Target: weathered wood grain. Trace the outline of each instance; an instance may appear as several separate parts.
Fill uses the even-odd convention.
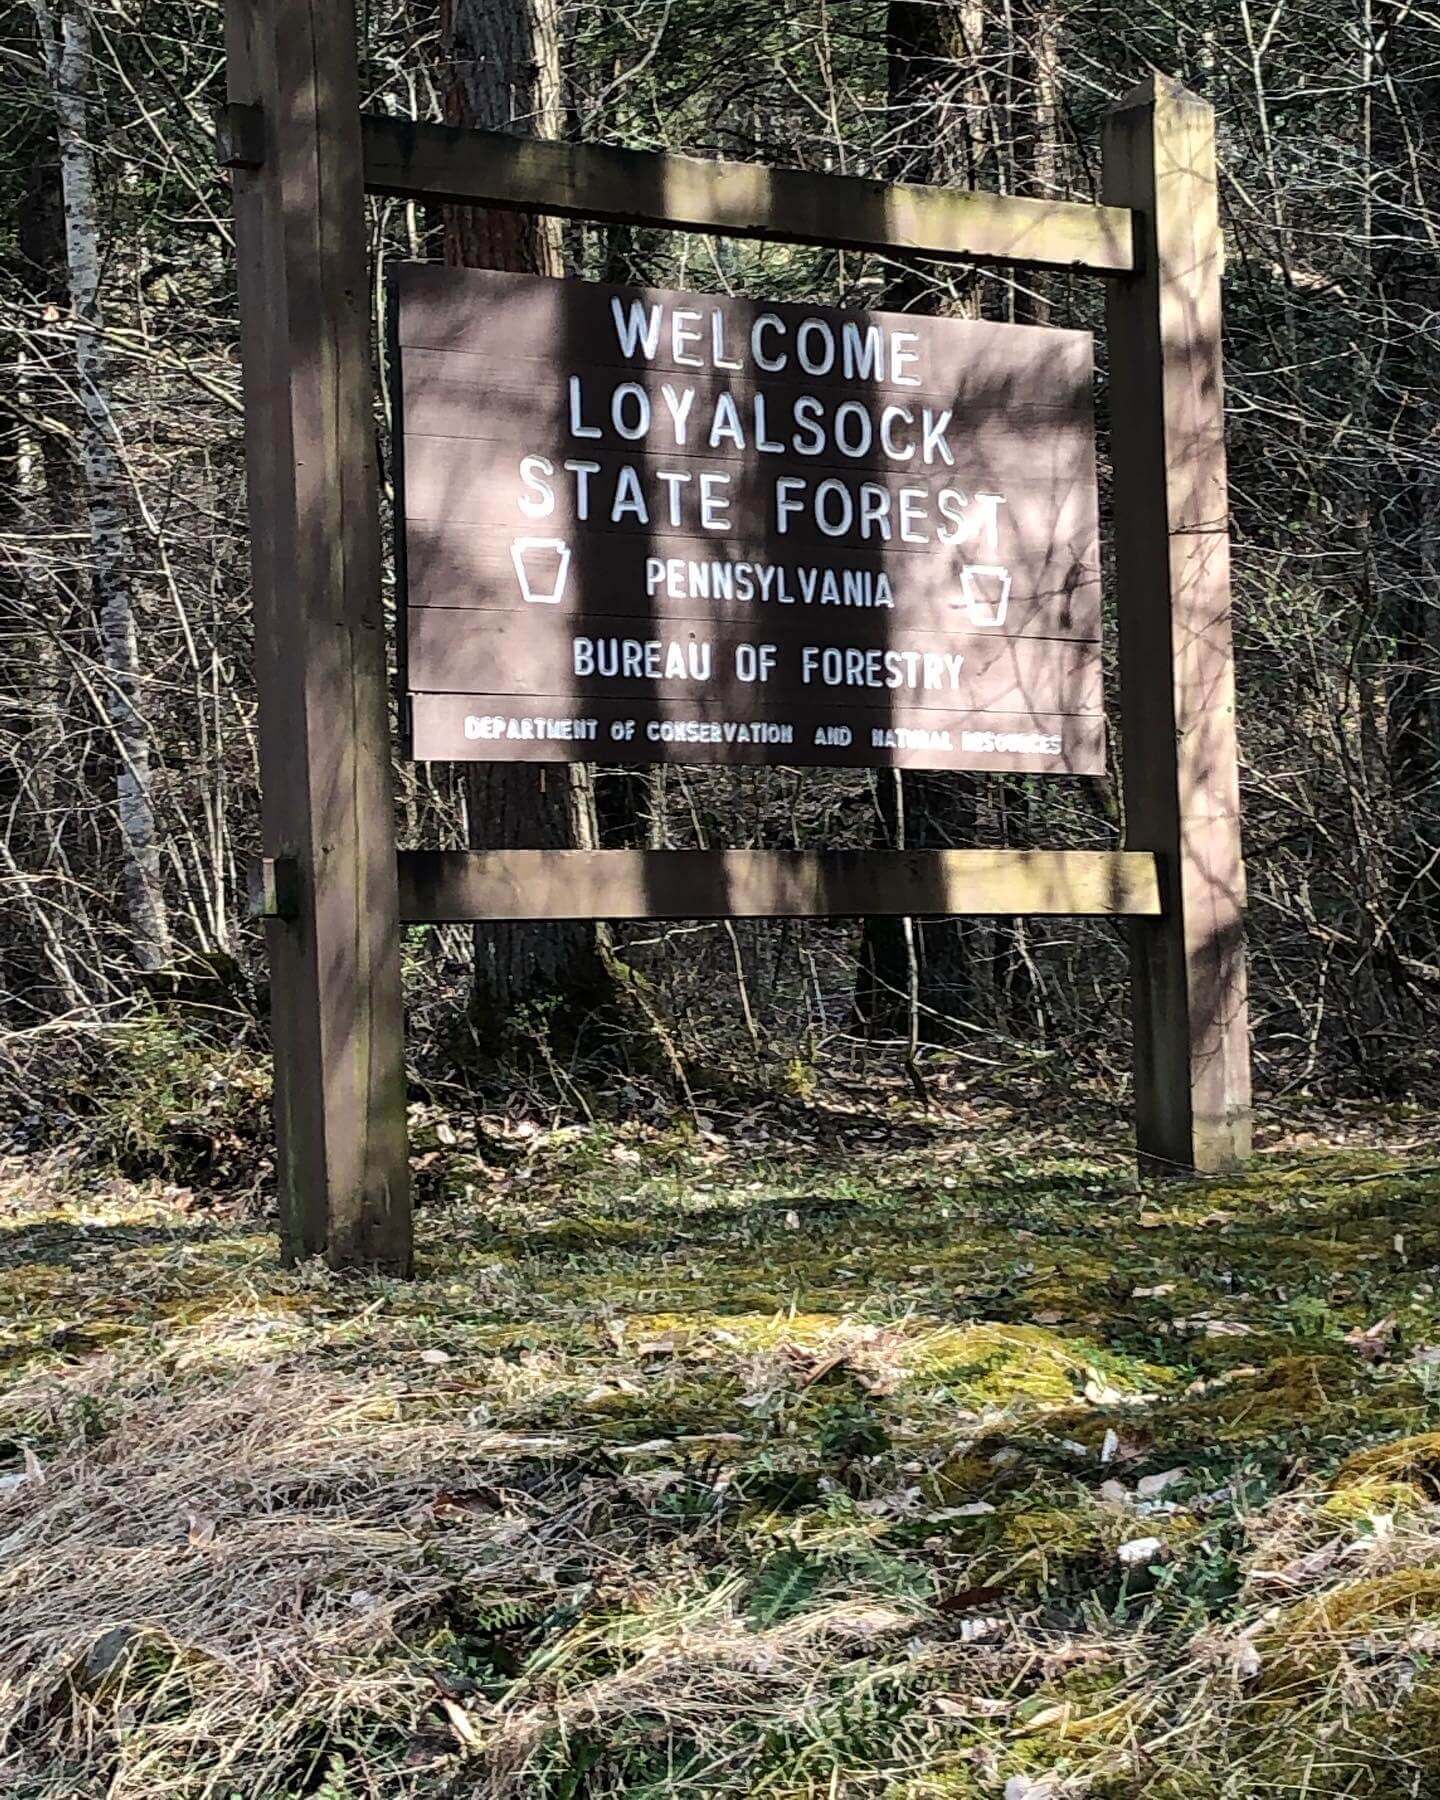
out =
[[[915,253],[939,259],[1108,272],[1133,268],[1132,222],[1128,209],[919,186],[892,185],[865,178],[696,159],[670,154],[537,139],[367,115],[363,121],[365,187],[372,193],[616,223],[863,250]]]
[[[759,632],[751,623],[693,619],[669,621],[662,630],[643,617],[594,619],[537,606],[522,614],[411,607],[408,611],[408,677],[414,691],[556,699],[578,708],[600,698],[699,699],[743,713],[757,705],[796,704],[882,718],[892,706],[955,713],[1099,714],[1103,709],[1102,672],[1094,644],[1029,637],[1011,640],[996,634],[896,630],[887,615],[861,611],[835,619],[770,622]],[[743,676],[747,645],[773,651],[774,669],[763,685]],[[856,670],[877,684],[844,683],[846,650],[866,657]],[[647,671],[641,649],[655,647]],[[707,671],[703,683],[688,672],[697,667]]]
[[[1245,883],[1240,838],[1221,355],[1222,245],[1218,223],[1213,112],[1209,105],[1163,78],[1151,77],[1108,116],[1104,144],[1104,191],[1111,203],[1135,209],[1140,250],[1138,273],[1111,281],[1108,296],[1126,841],[1158,855],[1166,899],[1164,918],[1136,927],[1133,958],[1137,1131],[1142,1160],[1154,1169],[1227,1170],[1244,1162],[1250,1148],[1250,1067],[1244,941]]]
[[[583,760],[620,765],[679,763],[809,766],[959,769],[1093,777],[1105,773],[1106,724],[1101,714],[949,713],[893,703],[882,712],[855,709],[848,718],[854,736],[842,742],[834,734],[842,720],[838,707],[751,705],[742,714],[715,702],[660,699],[602,700],[573,707],[567,699],[415,692],[409,695],[413,756],[418,760]],[[872,730],[890,733],[877,743]]]
[[[983,850],[812,852],[686,851],[571,851],[401,852],[399,861],[402,917],[406,923],[494,920],[757,918],[918,915],[1155,917],[1162,907],[1154,857],[1140,852]]]
[[[294,917],[267,920],[280,1187],[288,1257],[324,1253],[332,1263],[408,1271],[411,1257],[396,875],[386,695],[358,96],[352,8],[322,0],[226,0],[229,98],[259,113],[263,137],[233,169],[246,421],[265,855],[295,867]]]
[[[398,357],[406,676],[418,752],[486,760],[580,758],[593,738],[462,736],[469,714],[507,701],[588,712],[621,700],[699,702],[702,718],[796,718],[810,763],[829,745],[842,765],[1095,771],[1104,730],[1051,723],[1101,712],[1099,537],[1090,335],[404,264],[391,275]],[[667,740],[663,760],[765,760],[763,736]],[[994,713],[1049,741],[998,759],[972,737]],[[872,726],[889,721],[909,732],[934,707],[954,741],[875,737]],[[640,729],[600,760],[642,761],[650,732]],[[663,677],[632,661],[638,646],[665,654]],[[471,697],[465,715],[437,696]],[[659,715],[642,707],[632,724],[647,728]]]
[[[571,566],[567,592],[574,614],[591,619],[632,615],[638,600],[653,623],[692,618],[703,598],[716,619],[747,622],[756,634],[825,628],[806,621],[828,615],[859,631],[858,620],[873,618],[879,632],[887,619],[904,618],[908,629],[937,632],[969,632],[994,617],[983,592],[966,593],[963,570],[968,556],[963,546],[932,555],[895,555],[884,566],[894,597],[894,609],[835,601],[823,583],[823,571],[833,571],[841,594],[872,594],[876,568],[874,556],[829,549],[822,558],[796,549],[777,561],[763,539],[667,535],[663,541],[605,533],[604,554]],[[523,605],[508,539],[485,527],[411,518],[405,531],[406,591],[410,606],[472,610],[513,610]],[[1013,642],[1030,636],[1096,642],[1100,637],[1099,565],[1087,562],[1084,526],[1073,538],[1022,539],[1011,549],[1009,569],[1025,601],[1008,612],[1006,637]]]

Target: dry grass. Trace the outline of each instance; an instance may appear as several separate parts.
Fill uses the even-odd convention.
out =
[[[17,1164],[0,1196],[0,1779],[18,1800],[246,1800],[507,1794],[566,1800],[613,1795],[1144,1796],[1440,1795],[1440,1489],[1438,1179],[1404,1149],[1280,1156],[1247,1181],[1136,1194],[1111,1163],[1054,1155],[1030,1165],[932,1129],[885,1138],[871,1124],[823,1137],[598,1130],[444,1146],[431,1160],[421,1279],[408,1285],[279,1268],[268,1229],[191,1211],[186,1193]]]

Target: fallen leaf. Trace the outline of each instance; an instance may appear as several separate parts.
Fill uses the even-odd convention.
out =
[[[1243,1639],[1235,1646],[1234,1663],[1236,1673],[1243,1679],[1253,1679],[1262,1669],[1262,1657],[1254,1644],[1248,1637]]]
[[[1043,1704],[1032,1712],[1022,1715],[1021,1721],[1025,1730],[1041,1730],[1059,1723],[1068,1722],[1073,1708],[1069,1702]]]
[[[1126,1541],[1118,1547],[1117,1556],[1121,1563],[1127,1566],[1135,1566],[1149,1563],[1162,1553],[1164,1548],[1163,1540],[1153,1537],[1144,1537]]]
[[[21,1448],[24,1465],[23,1470],[0,1476],[0,1497],[24,1487],[40,1487],[45,1485],[45,1473],[39,1458],[27,1445]]]
[[[960,1717],[1004,1717],[1013,1711],[1013,1703],[982,1696],[957,1696],[941,1695],[934,1698],[934,1709],[942,1715]]]
[[[1136,1495],[1142,1499],[1155,1498],[1177,1483],[1187,1479],[1187,1470],[1178,1467],[1140,1478],[1136,1485]]]
[[[1016,1775],[1006,1781],[1003,1800],[1053,1800],[1060,1793],[1059,1778],[1047,1775],[1037,1779],[1024,1775]]]
[[[469,1751],[479,1751],[483,1742],[465,1709],[447,1696],[441,1694],[438,1703],[459,1742]]]
[[[847,1362],[849,1355],[849,1348],[845,1347],[822,1356],[811,1365],[800,1381],[801,1390],[808,1388]]]
[[[1363,1360],[1372,1361],[1382,1358],[1396,1330],[1397,1322],[1394,1316],[1386,1316],[1368,1327],[1362,1328],[1358,1327],[1345,1334],[1344,1341],[1356,1349]]]
[[[216,1524],[214,1520],[192,1512],[187,1515],[187,1540],[190,1547],[202,1547],[213,1543],[216,1533]]]
[[[484,1493],[478,1490],[462,1490],[440,1489],[431,1503],[431,1513],[438,1519],[460,1519],[491,1516],[496,1509]]]
[[[1307,1587],[1318,1577],[1327,1571],[1340,1555],[1344,1547],[1344,1540],[1337,1537],[1314,1551],[1294,1559],[1278,1570],[1256,1570],[1252,1578],[1259,1583],[1298,1587]]]
[[[599,1384],[588,1392],[580,1401],[581,1406],[592,1406],[605,1404],[620,1397],[642,1395],[645,1391],[643,1387],[627,1377],[621,1376]]]
[[[994,1606],[1006,1598],[1007,1590],[997,1586],[974,1586],[961,1589],[950,1595],[942,1597],[937,1604],[940,1612],[949,1614],[971,1612],[981,1608]]]

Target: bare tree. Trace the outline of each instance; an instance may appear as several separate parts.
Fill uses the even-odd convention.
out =
[[[135,958],[142,972],[153,975],[169,967],[172,955],[154,803],[150,737],[140,707],[141,670],[124,505],[125,479],[105,354],[101,305],[101,249],[94,162],[88,113],[93,74],[89,20],[82,4],[65,4],[58,25],[47,0],[31,0],[48,66],[59,141],[76,378],[82,417],[83,460],[94,591],[100,621],[104,682],[99,698],[114,743],[118,815],[125,857],[125,885]]]

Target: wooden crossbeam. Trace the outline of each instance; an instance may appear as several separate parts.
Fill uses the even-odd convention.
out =
[[[980,850],[799,852],[748,850],[498,850],[494,851],[402,851],[399,856],[400,910],[404,924],[427,922],[849,917],[910,915],[1159,917],[1162,908],[1156,858],[1142,852]]]
[[[362,115],[365,187],[372,193],[592,220],[875,252],[903,252],[947,260],[1117,273],[1134,269],[1132,214],[1128,208],[1042,200],[688,157],[601,145],[535,140],[497,132]]]

